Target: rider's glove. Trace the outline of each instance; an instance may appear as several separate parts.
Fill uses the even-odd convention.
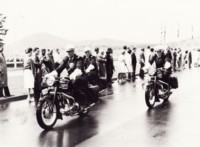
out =
[[[49,74],[55,77],[59,76],[58,75],[57,71],[55,70],[53,71]]]

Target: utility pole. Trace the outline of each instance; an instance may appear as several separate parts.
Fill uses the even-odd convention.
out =
[[[163,42],[163,26],[161,26],[161,32],[160,36],[161,34],[160,39],[160,43],[162,46]]]
[[[180,48],[180,34],[179,23],[178,23],[177,36],[178,48]]]
[[[166,25],[164,28],[164,37],[163,35],[164,39],[164,44],[166,44]]]
[[[191,42],[192,40],[191,45],[191,50],[195,49],[194,48],[194,28],[192,24],[191,31],[191,40],[192,38]]]

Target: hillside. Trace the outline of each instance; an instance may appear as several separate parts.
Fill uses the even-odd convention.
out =
[[[148,45],[140,43],[133,43],[125,41],[120,40],[106,39],[92,40],[72,41],[50,34],[46,33],[38,33],[40,34],[36,34],[29,36],[28,36],[14,43],[5,45],[5,55],[8,57],[13,57],[14,55],[14,49],[16,49],[16,52],[17,56],[22,57],[24,53],[25,49],[26,49],[29,47],[35,47],[44,48],[49,49],[47,48],[54,49],[59,48],[60,50],[64,49],[67,44],[74,44],[76,47],[78,52],[83,52],[84,47],[86,46],[90,46],[92,49],[96,47],[105,48],[111,47],[115,50],[121,49],[123,47],[122,46],[126,45],[131,47],[135,46],[139,48],[144,48],[148,46]]]

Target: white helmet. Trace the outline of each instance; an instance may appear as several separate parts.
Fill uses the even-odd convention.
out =
[[[70,44],[68,44],[65,48],[67,52],[74,51],[75,47],[74,45]]]
[[[167,46],[163,45],[159,45],[155,47],[155,51],[159,52],[157,51],[163,51],[167,49]]]
[[[92,50],[88,47],[85,47],[84,52],[87,53],[85,52],[90,52]]]

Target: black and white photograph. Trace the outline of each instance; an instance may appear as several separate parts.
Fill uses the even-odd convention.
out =
[[[200,146],[200,114],[200,77],[200,30],[200,1],[196,0],[14,0],[0,0],[0,147],[177,147]]]

